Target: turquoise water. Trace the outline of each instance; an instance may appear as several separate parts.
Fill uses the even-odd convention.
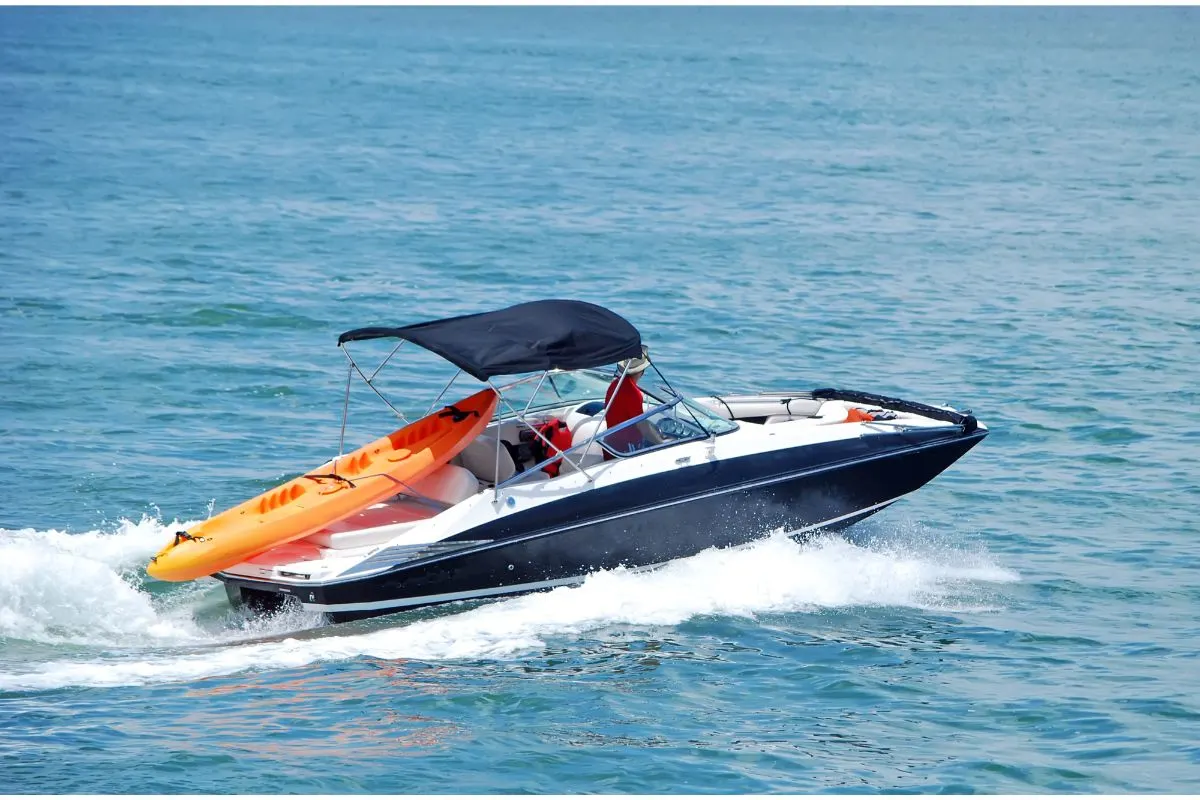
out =
[[[0,483],[8,489],[0,524],[0,792],[805,792],[847,790],[990,792],[1187,792],[1200,780],[1200,547],[1196,539],[1200,333],[1200,18],[1194,9],[138,10],[0,9]],[[835,385],[969,407],[994,428],[991,437],[932,485],[848,534],[800,545],[776,536],[739,552],[708,552],[651,574],[603,573],[576,589],[331,627],[301,613],[261,621],[230,611],[216,582],[168,585],[148,580],[142,566],[175,527],[238,501],[325,457],[337,443],[344,364],[333,343],[345,328],[416,321],[550,295],[598,300],[636,322],[666,373],[693,392]],[[439,365],[406,355],[388,387],[428,399]],[[356,394],[354,439],[377,435],[388,419]]]

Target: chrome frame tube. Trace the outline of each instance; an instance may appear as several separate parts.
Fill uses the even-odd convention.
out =
[[[543,384],[548,373],[548,371],[543,372],[522,413],[522,415],[527,414]]]
[[[502,446],[499,423],[497,421],[496,430],[496,444],[494,470],[493,474],[494,480],[494,490],[493,503],[499,502],[500,481],[498,480],[499,468],[499,454]]]
[[[396,495],[401,495],[408,497],[421,503],[441,510],[445,510],[453,506],[426,496],[404,481],[386,473],[373,473],[358,476],[359,479],[375,477],[387,478],[397,484],[405,490],[405,492],[397,491]],[[391,495],[385,500],[395,496]]]
[[[613,432],[617,432],[633,427],[660,412],[682,402],[684,398],[678,396],[612,428],[595,435],[583,442],[573,444],[562,454],[572,453],[596,443],[604,450],[617,458],[626,458],[689,442],[699,441],[709,438],[709,432],[701,425],[696,425],[703,433],[687,438],[673,439],[648,448],[641,449],[631,453],[625,453],[614,450],[602,438]],[[497,486],[497,490],[522,481],[534,474],[541,468],[558,459],[557,455],[546,459],[523,472],[515,475]]]
[[[497,394],[503,397],[502,389],[510,389],[516,386],[530,382],[540,377],[540,374],[532,374],[520,379],[511,382],[502,387],[498,388],[492,383],[490,379],[485,382],[497,392]],[[509,404],[509,408],[512,410],[513,416],[517,416],[517,412]],[[503,418],[497,409],[497,419]]]
[[[616,457],[624,458],[683,443],[709,438],[710,434],[704,426],[696,425],[704,434],[686,438],[672,439],[647,448],[640,449],[632,453],[623,453],[615,450],[602,440],[598,441],[602,448]],[[603,432],[600,436],[606,436],[610,433],[624,430],[633,427],[660,412],[682,403],[684,398],[676,394],[675,398],[652,408],[642,414]]]
[[[436,407],[438,403],[446,393],[455,381],[463,372],[460,368],[443,388],[431,404],[425,415],[430,414]]]
[[[530,430],[550,448],[560,455],[554,458],[561,457],[587,477],[589,481],[593,480],[592,476],[579,464],[566,458],[564,453],[552,443],[525,419],[523,415],[514,408],[489,378],[486,383],[497,393],[499,399],[513,414],[516,419]],[[496,457],[498,474],[499,449],[502,445],[499,428],[499,422],[497,422],[497,452]],[[498,497],[499,484],[496,485],[497,499]]]
[[[628,372],[628,365],[626,364],[620,370],[616,384],[611,395],[606,402],[601,412],[605,419],[625,379]],[[598,434],[592,438],[595,439],[600,435]]]
[[[361,376],[368,387],[406,424],[411,424],[405,415],[390,402],[373,384],[370,379],[366,376],[345,347],[341,347],[352,368]]]
[[[344,453],[344,441],[345,433],[348,417],[348,407],[350,396],[350,392],[352,377],[352,369],[348,366],[342,418],[338,455],[333,462],[333,471],[336,475],[337,469],[337,461]]]
[[[685,408],[693,419],[697,426],[706,433],[705,438],[714,438],[716,434],[703,425],[689,405],[683,402]],[[685,398],[674,388],[659,369],[651,361],[650,365],[655,371],[658,376],[662,379],[663,383],[673,395],[681,400]]]
[[[395,354],[405,342],[405,340],[401,339],[388,355],[372,373],[368,382],[373,381],[376,376]]]
[[[560,459],[565,459],[565,454],[586,448],[596,441],[594,437],[581,444],[572,446],[565,451],[545,459],[526,470],[511,477],[497,486],[497,490],[520,482],[535,474],[544,467]],[[580,472],[592,480],[590,476],[579,467]]]

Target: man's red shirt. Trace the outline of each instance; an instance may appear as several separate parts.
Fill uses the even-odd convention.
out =
[[[626,378],[617,389],[618,380],[614,380],[607,390],[605,403],[611,403],[606,414],[606,423],[609,430],[643,413],[643,395],[634,382]],[[641,443],[642,437],[636,425],[621,431],[610,435],[604,440],[617,452],[628,452],[633,445]],[[605,459],[610,457],[606,452]]]

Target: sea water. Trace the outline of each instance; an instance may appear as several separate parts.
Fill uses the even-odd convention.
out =
[[[1200,780],[1197,362],[1200,358],[1200,16],[1192,9],[160,9],[2,9],[0,17],[0,529],[0,792],[809,792],[813,791],[1180,792]],[[475,312],[544,296],[595,300],[634,321],[666,375],[689,392],[841,386],[970,408],[993,429],[988,439],[925,489],[846,533],[799,543],[777,533],[743,550],[706,552],[650,573],[600,572],[577,588],[331,626],[302,611],[262,619],[230,608],[216,581],[166,585],[146,577],[145,562],[175,531],[318,463],[338,446],[346,365],[334,345],[341,330]],[[385,388],[415,408],[433,399],[445,365],[406,349],[384,375]],[[361,390],[352,396],[348,441],[366,441],[390,426],[388,410]]]

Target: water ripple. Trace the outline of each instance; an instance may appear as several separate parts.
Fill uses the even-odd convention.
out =
[[[1178,792],[1192,789],[1196,765],[1196,511],[1197,207],[1200,74],[1192,9],[173,9],[0,9],[0,425],[7,448],[0,476],[13,490],[0,515],[0,792],[456,792]],[[994,430],[985,444],[923,491],[842,538],[707,555],[654,575],[603,574],[580,589],[328,628],[309,616],[254,619],[231,611],[214,581],[170,587],[148,579],[141,566],[181,520],[202,518],[320,460],[337,440],[344,364],[333,343],[348,327],[411,322],[552,295],[598,300],[635,321],[673,381],[692,392],[838,384],[973,408]],[[443,366],[402,351],[394,388],[436,393]],[[390,421],[357,396],[355,438],[372,438]]]

